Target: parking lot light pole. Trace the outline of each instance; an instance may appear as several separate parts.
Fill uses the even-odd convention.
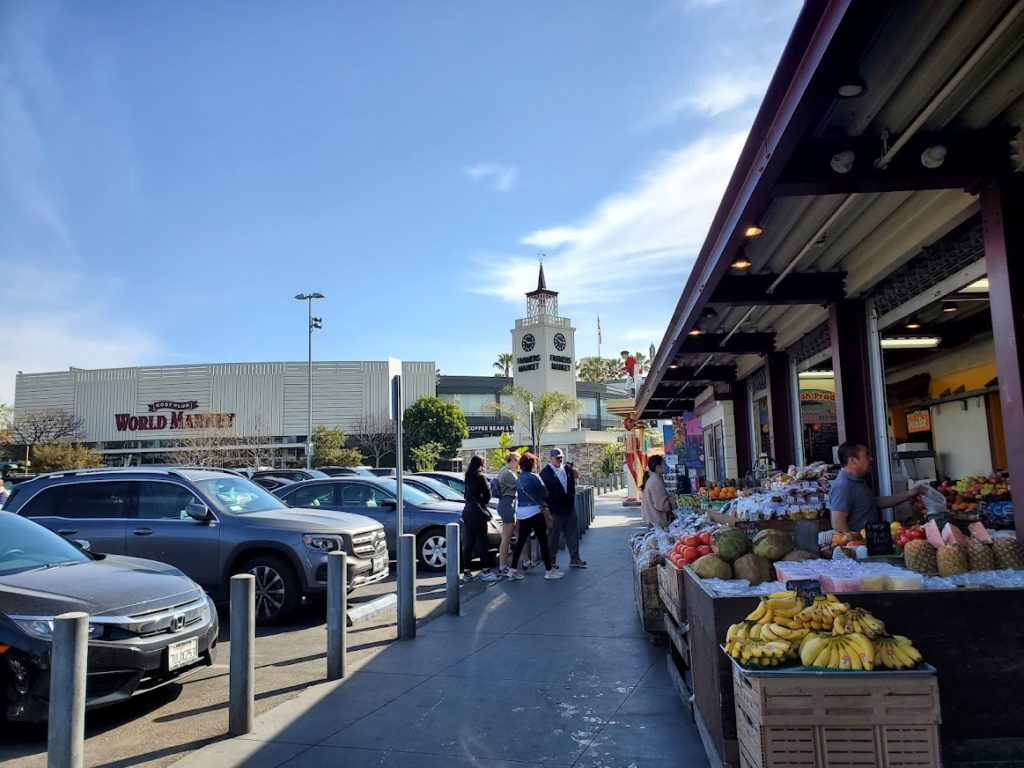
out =
[[[312,418],[313,398],[312,375],[312,337],[314,329],[322,329],[322,317],[312,317],[312,300],[325,298],[324,294],[317,292],[312,293],[295,295],[295,299],[306,301],[308,308],[308,380],[308,425],[306,447],[306,469],[312,469]]]

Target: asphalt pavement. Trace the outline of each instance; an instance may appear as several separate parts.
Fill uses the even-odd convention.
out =
[[[227,613],[222,611],[217,663],[185,679],[181,684],[173,684],[121,704],[88,713],[86,724],[86,765],[110,768],[157,768],[171,764],[184,755],[224,736],[227,729],[228,673],[229,645]],[[324,605],[315,603],[303,606],[296,620],[287,626],[257,629],[256,652],[256,715],[265,712],[295,697],[311,685],[326,681],[326,630]],[[39,768],[46,765],[46,725],[17,724],[9,738],[0,742],[0,764],[6,768]],[[348,629],[349,664],[356,664],[381,650],[396,638],[396,613],[392,608]],[[417,615],[421,621],[444,611],[444,574],[421,572],[418,576]],[[394,563],[390,580],[358,590],[348,597],[352,606],[395,591]],[[464,590],[464,600],[486,587],[479,582],[470,582]]]

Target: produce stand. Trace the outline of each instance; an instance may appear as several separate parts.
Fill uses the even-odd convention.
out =
[[[1024,686],[1024,634],[1020,630],[1018,617],[1024,606],[1024,589],[957,589],[897,592],[862,592],[843,596],[893,627],[907,627],[925,660],[936,668],[942,706],[943,766],[971,765],[970,761],[997,760],[1024,755]],[[733,662],[719,647],[730,625],[741,621],[759,604],[758,596],[719,597],[687,568],[684,577],[689,630],[687,638],[693,668],[694,718],[712,765],[735,768],[741,765],[733,687]]]
[[[633,572],[634,598],[643,629],[647,632],[653,645],[660,645],[664,638],[665,629],[662,614],[662,609],[659,593],[658,570],[657,566],[641,568],[633,561]]]

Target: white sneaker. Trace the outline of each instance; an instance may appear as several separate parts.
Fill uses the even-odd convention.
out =
[[[525,577],[521,572],[515,569],[509,569],[506,575],[509,580],[523,580]]]
[[[565,574],[562,570],[553,569],[546,572],[544,578],[550,580],[564,578]]]
[[[490,570],[486,570],[481,574],[480,579],[485,582],[495,582],[500,580],[500,576],[492,571]]]
[[[538,564],[528,559],[522,563],[522,568],[524,571],[528,571],[534,568]]]

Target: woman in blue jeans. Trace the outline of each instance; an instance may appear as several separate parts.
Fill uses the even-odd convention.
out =
[[[508,579],[519,580],[525,578],[518,568],[519,557],[532,532],[536,536],[546,570],[545,579],[556,579],[564,577],[564,572],[554,568],[548,544],[548,536],[546,520],[541,510],[547,501],[547,490],[539,476],[533,471],[537,465],[537,457],[528,451],[519,458],[520,472],[517,487],[517,516],[519,528],[511,568],[508,573]]]

